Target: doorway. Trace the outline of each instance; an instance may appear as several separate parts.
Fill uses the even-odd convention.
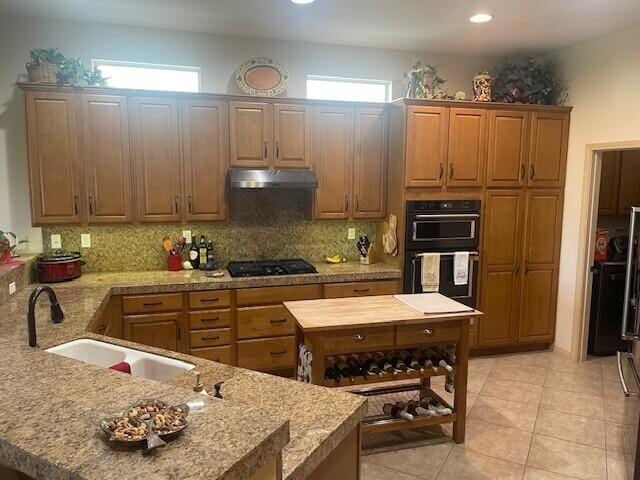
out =
[[[594,144],[587,146],[582,199],[583,204],[580,233],[577,244],[579,261],[577,271],[578,286],[576,290],[574,323],[572,343],[572,357],[576,360],[581,361],[586,359],[590,348],[594,348],[593,329],[590,336],[590,324],[597,321],[597,300],[602,301],[602,270],[598,270],[602,262],[607,262],[611,259],[615,262],[626,262],[626,258],[624,241],[628,234],[629,207],[640,205],[640,141]],[[609,288],[605,301],[616,304],[615,292],[624,284],[624,279],[619,278],[617,270],[610,270],[607,275],[608,281],[613,279],[618,282],[617,286],[610,283],[603,285]],[[600,345],[602,354],[612,347],[614,333],[609,326],[609,346],[605,340]],[[610,267],[619,269],[625,267]]]

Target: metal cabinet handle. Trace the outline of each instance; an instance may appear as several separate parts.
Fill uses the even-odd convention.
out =
[[[279,141],[277,141],[276,143],[275,141],[276,153],[276,158],[278,159],[280,158],[279,151]]]
[[[345,211],[348,211],[349,207],[349,197],[346,193],[345,195]]]
[[[174,201],[175,213],[177,214],[179,211],[179,199],[178,195],[175,195],[174,197]]]
[[[88,197],[88,204],[90,216],[94,214],[93,200],[93,196],[91,195],[90,195]]]
[[[535,166],[532,164],[530,168],[530,179],[534,179],[535,175]]]
[[[521,164],[520,167],[520,179],[523,180],[525,179],[526,172],[526,168],[524,164]]]
[[[452,179],[454,174],[454,168],[452,163],[449,167],[449,179]]]
[[[427,328],[422,331],[422,333],[426,336],[432,336],[434,333],[433,329]]]
[[[74,195],[73,198],[73,203],[74,215],[78,215],[79,214],[78,199],[78,195]]]
[[[360,288],[358,289],[353,289],[353,292],[356,293],[366,293],[370,291],[370,288]]]
[[[270,323],[275,324],[279,324],[287,322],[287,321],[286,317],[285,319],[274,319],[270,320]]]
[[[264,159],[267,159],[268,155],[268,142],[266,141],[264,141]]]
[[[359,197],[360,196],[356,195],[355,200],[355,211],[358,212],[359,210]]]
[[[211,322],[218,321],[219,319],[219,317],[215,317],[211,318],[202,318],[201,321],[204,322]]]
[[[366,335],[358,334],[355,335],[351,338],[356,341],[362,341],[366,339]]]
[[[442,161],[439,166],[439,177],[437,178],[442,179],[443,177],[444,171],[444,167]]]
[[[143,302],[143,306],[158,306],[163,304],[163,301],[159,301],[155,302]]]
[[[214,337],[202,337],[201,339],[204,341],[218,340],[220,337],[221,336],[216,336]]]
[[[221,299],[219,298],[208,298],[210,299],[204,298],[206,299],[200,299],[200,302],[204,303],[217,302]]]
[[[270,352],[271,355],[282,355],[287,353],[289,351],[287,350],[284,350],[280,351]]]
[[[618,373],[625,397],[640,397],[640,392],[631,392],[628,387],[623,373],[622,362],[622,356],[625,355],[628,361],[633,374],[636,385],[640,387],[640,380],[636,369],[634,361],[633,354],[629,353],[625,353],[618,351],[617,354],[617,361]]]
[[[520,269],[520,262],[518,259],[515,264],[514,272],[516,276],[519,275]]]
[[[529,265],[528,261],[525,261],[525,265],[524,274],[528,274],[529,270]]]
[[[188,201],[188,209],[189,213],[193,213],[193,200],[191,195],[190,195],[187,197]]]

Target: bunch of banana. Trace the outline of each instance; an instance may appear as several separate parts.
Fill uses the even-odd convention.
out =
[[[335,255],[331,256],[325,256],[324,260],[327,263],[333,264],[337,264],[348,261],[347,260],[347,259],[341,255]]]

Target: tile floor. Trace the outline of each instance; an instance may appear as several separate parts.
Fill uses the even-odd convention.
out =
[[[451,426],[447,425],[416,431],[399,432],[365,436],[363,443],[364,450],[362,480],[511,480],[633,480],[629,452],[638,425],[627,424],[630,410],[639,418],[640,402],[625,401],[618,378],[615,357],[597,358],[578,364],[557,353],[541,352],[486,358],[471,359],[469,371],[466,443],[457,446],[450,438]],[[448,401],[452,401],[452,395],[444,392],[443,385],[434,383],[434,389]]]

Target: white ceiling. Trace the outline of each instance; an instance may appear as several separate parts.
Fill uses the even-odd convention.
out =
[[[640,24],[640,0],[317,0],[311,5],[294,5],[288,0],[0,0],[0,15],[34,16],[99,22],[275,39],[306,41],[430,52],[499,55],[515,52],[543,52],[557,49]],[[467,19],[478,11],[494,14],[494,20],[486,24],[472,24]]]

